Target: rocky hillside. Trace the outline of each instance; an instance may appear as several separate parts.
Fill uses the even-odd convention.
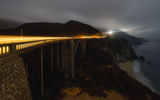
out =
[[[30,90],[28,82],[28,77],[27,79],[28,74],[25,69],[25,66],[22,58],[15,56],[10,56],[12,57],[8,57],[5,59],[1,59],[0,70],[0,100],[20,100],[18,99],[25,100],[32,100],[32,96]]]
[[[114,32],[114,34],[110,35],[114,38],[119,38],[127,40],[131,45],[137,46],[142,44],[149,41],[147,41],[147,40],[143,38],[139,38],[128,34],[129,33],[123,32]]]
[[[107,100],[109,99],[104,99],[110,97],[110,93],[116,93],[116,94],[125,98],[127,98],[122,100],[160,100],[160,96],[159,96],[151,91],[150,89],[131,77],[119,68],[118,63],[119,62],[124,61],[133,60],[137,57],[135,53],[129,44],[126,40],[106,38],[107,39],[92,39],[87,41],[87,52],[85,57],[80,59],[76,59],[75,67],[76,79],[74,80],[70,78],[65,79],[63,72],[60,71],[55,69],[53,74],[50,69],[50,50],[51,50],[49,46],[44,47],[44,53],[45,51],[44,57],[45,61],[44,62],[45,74],[44,79],[45,83],[45,93],[44,97],[41,97],[40,90],[40,76],[39,78],[40,72],[40,50],[38,49],[35,50],[22,55],[26,64],[28,64],[29,81],[32,94],[33,98],[33,100],[49,100],[53,99],[60,100],[66,100],[66,97],[69,96],[70,100],[77,100],[82,99],[84,94],[92,98],[99,98],[101,100],[100,98],[104,98],[103,100]],[[75,98],[79,98],[80,99],[75,99]],[[93,99],[89,99],[87,100],[91,100]]]
[[[88,43],[87,57],[80,61],[78,67],[79,68],[84,70],[79,73],[79,78],[76,82],[76,87],[78,87],[82,89],[82,93],[86,93],[86,92],[91,96],[95,96],[107,98],[107,93],[104,92],[107,91],[115,91],[125,97],[129,100],[159,100],[160,98],[157,94],[153,93],[150,89],[131,77],[119,68],[118,63],[120,61],[124,61],[133,60],[137,58],[135,53],[129,44],[126,40],[118,39],[112,39],[109,38],[105,39],[101,39],[89,40]]]
[[[50,46],[45,46],[44,49],[44,93],[45,93],[43,97],[41,97],[40,88],[41,90],[40,69],[40,49],[36,49],[25,54],[21,55],[28,66],[27,68],[28,72],[28,78],[32,94],[33,100],[50,100],[54,99],[59,100],[81,100],[85,98],[84,93],[91,98],[86,100],[113,100],[107,98],[115,97],[115,100],[121,100],[118,98],[119,96],[123,98],[122,100],[156,100],[160,100],[160,96],[150,90],[150,89],[131,77],[126,73],[119,68],[118,63],[136,59],[137,57],[134,51],[128,41],[118,38],[112,38],[108,37],[103,39],[93,39],[87,40],[87,47],[86,56],[82,58],[78,57],[79,53],[75,55],[75,71],[76,77],[74,80],[70,77],[66,78],[63,72],[59,70],[54,67],[54,73],[51,72],[50,63],[51,53],[50,55],[51,50]],[[77,26],[71,26],[78,22],[71,21],[71,22],[66,23],[68,29],[62,28],[64,32],[68,32],[68,34],[73,32],[78,34],[82,32],[95,33],[100,32],[92,27],[87,25],[77,24]],[[60,26],[65,26],[61,24],[56,24],[58,28]],[[77,51],[81,51],[79,47]]]
[[[137,58],[136,53],[135,53],[133,48],[131,46],[127,40],[119,38],[112,38],[108,37],[105,39],[101,39],[96,42],[92,41],[94,42],[91,42],[91,45],[97,46],[99,46],[97,47],[94,48],[99,48],[103,49],[105,53],[110,53],[110,54],[114,59],[117,63],[122,62],[128,61],[131,60],[131,61],[136,59]],[[99,47],[100,46],[102,46],[104,47]]]

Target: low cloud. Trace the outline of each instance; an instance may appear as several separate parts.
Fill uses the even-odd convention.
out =
[[[148,32],[156,31],[156,32],[160,29],[159,27],[160,25],[159,20],[160,16],[160,12],[158,11],[160,8],[159,3],[160,5],[160,1],[156,0],[2,0],[0,4],[0,18],[3,18],[24,23],[25,22],[35,22],[39,21],[58,22],[65,22],[69,20],[79,20],[103,29],[128,29],[130,34],[143,34],[147,31]]]

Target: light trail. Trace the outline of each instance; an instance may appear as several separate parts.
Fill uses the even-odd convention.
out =
[[[47,37],[33,36],[16,36],[4,35],[0,35],[0,44],[3,44],[16,43],[30,42],[34,41],[49,40],[57,40],[68,39],[70,38],[64,37]]]
[[[0,35],[0,44],[6,44],[15,43],[19,43],[30,42],[35,41],[50,40],[62,40],[77,39],[84,39],[99,38],[104,38],[107,36],[99,36],[95,35],[91,36],[82,36],[68,37],[49,37],[45,36],[47,37],[37,36],[19,36],[5,35]]]
[[[4,35],[0,35],[0,55],[9,53],[10,51],[11,53],[10,49],[13,48],[9,46],[10,44],[17,43],[16,46],[15,44],[16,50],[26,49],[24,48],[32,47],[34,46],[43,44],[52,42],[57,41],[65,40],[78,39],[87,39],[100,38],[104,38],[107,36],[100,36],[98,35],[86,36],[87,35],[83,36],[85,35],[70,37],[48,37],[32,36],[18,36]]]

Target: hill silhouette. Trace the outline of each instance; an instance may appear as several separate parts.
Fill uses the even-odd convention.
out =
[[[39,36],[68,36],[73,35],[71,36],[76,35],[92,35],[101,33],[100,31],[94,28],[94,27],[87,24],[86,24],[76,21],[71,20],[66,23],[62,24],[63,23],[54,23],[42,22],[30,23],[26,23],[22,25],[19,26],[19,27],[11,29],[6,29],[0,30],[0,32],[4,34],[5,32],[5,35],[20,35],[20,31],[22,27],[24,35]]]
[[[3,29],[9,28],[7,29],[12,28],[14,27],[12,26],[16,27],[21,23],[14,21],[8,19],[2,18],[0,16],[0,30]]]
[[[146,42],[149,42],[147,40],[143,38],[139,38],[128,34],[129,33],[123,32],[114,32],[114,34],[112,34],[112,37],[115,38],[121,38],[127,40],[130,44],[135,46],[140,45]]]

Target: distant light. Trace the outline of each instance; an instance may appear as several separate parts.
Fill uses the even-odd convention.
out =
[[[115,33],[111,30],[107,33],[111,34]]]

